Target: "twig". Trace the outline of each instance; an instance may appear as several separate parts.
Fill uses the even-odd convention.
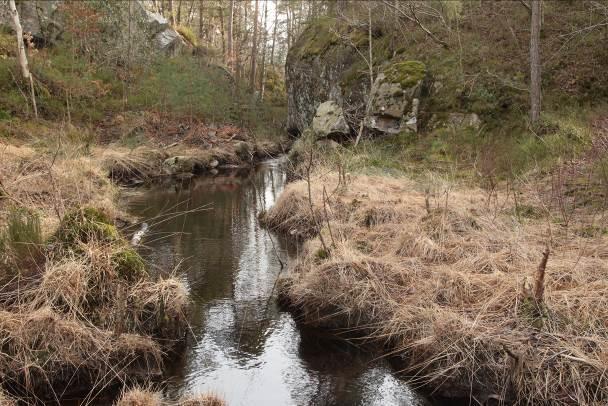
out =
[[[328,215],[326,202],[328,198],[325,186],[324,184],[323,189],[323,204],[324,212],[331,240],[332,240],[332,246],[335,247],[335,242],[329,220],[329,215]]]
[[[542,303],[544,294],[544,282],[547,264],[550,252],[549,245],[547,245],[544,252],[543,251],[543,256],[536,273],[534,292],[534,298],[537,303]]]
[[[409,4],[410,11],[412,14],[411,16],[409,15],[398,7],[392,4],[388,0],[383,0],[383,3],[387,6],[401,14],[401,16],[409,20],[410,21],[415,23],[436,43],[449,50],[449,45],[444,41],[440,39],[427,28],[426,28],[418,18],[415,13],[413,5]]]
[[[530,14],[532,10],[531,9],[530,5],[523,0],[519,0],[520,3],[527,9]],[[535,0],[531,0],[533,1]],[[539,1],[541,0],[537,0]]]
[[[320,226],[315,215],[313,205],[312,199],[311,186],[310,175],[313,162],[313,152],[311,146],[309,163],[306,170],[307,174],[307,181],[308,199],[310,212],[319,236],[320,241],[326,253],[329,255],[330,251],[328,249],[323,237]]]

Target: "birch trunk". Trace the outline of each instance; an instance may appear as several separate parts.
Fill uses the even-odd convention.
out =
[[[258,47],[258,26],[259,0],[255,0],[254,18],[253,25],[254,23],[254,28],[252,42],[251,60],[250,79],[249,83],[252,93],[255,89],[256,70]]]
[[[13,23],[17,39],[18,59],[22,75],[29,83],[34,114],[37,119],[38,116],[35,95],[33,78],[29,69],[26,51],[23,39],[23,32],[15,2],[14,0],[9,0],[9,8],[13,19]]]

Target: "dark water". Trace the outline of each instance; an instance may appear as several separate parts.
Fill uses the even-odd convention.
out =
[[[194,338],[180,357],[168,363],[166,373],[168,395],[175,396],[188,392],[195,393],[211,391],[221,395],[232,405],[422,405],[427,403],[403,382],[396,379],[387,364],[348,345],[312,332],[299,329],[291,315],[279,309],[271,298],[276,278],[281,270],[278,255],[285,263],[296,254],[297,246],[276,235],[272,235],[258,225],[257,214],[273,205],[286,184],[285,175],[277,161],[263,164],[253,173],[245,177],[235,175],[196,179],[184,186],[158,186],[152,189],[138,192],[128,198],[129,209],[151,225],[143,241],[143,253],[152,264],[164,270],[178,268],[189,287],[194,301],[191,321]],[[170,212],[196,210],[183,215],[171,216]]]

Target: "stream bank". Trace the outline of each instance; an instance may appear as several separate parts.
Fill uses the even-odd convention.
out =
[[[210,391],[221,395],[230,405],[249,404],[286,405],[316,404],[339,405],[427,405],[426,401],[404,382],[396,378],[387,362],[332,336],[302,327],[291,314],[280,309],[273,298],[276,293],[275,281],[281,272],[281,263],[288,264],[298,256],[301,247],[290,238],[269,232],[260,226],[257,219],[259,213],[272,207],[286,185],[286,176],[279,159],[260,164],[251,174],[193,178],[188,184],[157,185],[132,191],[125,197],[129,212],[151,225],[142,244],[142,255],[152,264],[163,270],[178,268],[191,294],[192,306],[191,324],[193,336],[180,357],[167,364],[165,371],[166,395],[174,398],[188,392]]]

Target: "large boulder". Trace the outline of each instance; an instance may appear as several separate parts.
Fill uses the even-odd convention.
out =
[[[318,105],[332,99],[337,105],[342,107],[345,114],[349,114],[351,110],[364,111],[364,101],[369,81],[365,82],[365,76],[360,77],[360,70],[361,58],[352,47],[340,39],[335,33],[336,19],[322,18],[311,23],[298,38],[294,44],[289,50],[286,63],[286,82],[288,101],[288,129],[290,133],[299,134],[312,124]]]
[[[29,0],[16,3],[17,8],[24,33],[30,34],[37,43],[53,43],[63,30],[58,11],[60,1],[48,0]],[[0,7],[0,25],[7,26],[13,28],[13,23],[8,6]]]
[[[117,38],[114,42],[119,43],[127,42],[125,37],[129,36],[137,41],[151,41],[150,45],[152,49],[170,54],[175,54],[191,48],[177,31],[172,28],[166,18],[147,9],[143,1],[138,0],[128,3],[116,3],[117,7],[113,12],[112,16],[118,19],[119,24],[111,24],[107,26],[118,28],[113,32]],[[24,32],[31,34],[38,44],[53,44],[63,31],[63,21],[61,9],[62,0],[24,0],[17,3],[20,19]],[[12,19],[9,12],[8,7],[0,7],[0,25],[12,27]],[[131,8],[132,18],[131,32],[129,32],[129,8]],[[129,7],[123,6],[129,4]]]
[[[163,52],[174,55],[179,53],[189,48],[188,44],[177,31],[171,27],[167,19],[162,16],[147,9],[141,1],[134,2],[139,19],[139,25],[154,42],[154,48]]]
[[[426,66],[420,62],[404,60],[403,49],[396,47],[400,43],[381,30],[374,34],[374,61],[383,68],[370,89],[369,70],[365,60],[360,53],[367,49],[368,33],[365,28],[340,19],[322,18],[310,23],[289,50],[286,63],[286,83],[288,99],[288,130],[293,134],[300,134],[316,120],[318,126],[317,107],[330,99],[341,109],[346,123],[365,121],[367,129],[374,132],[395,133],[404,129],[417,130],[418,107],[423,105],[422,90],[427,74]],[[372,103],[368,115],[364,117],[370,95],[372,95]]]
[[[350,129],[344,116],[342,108],[334,101],[327,101],[321,104],[320,103],[312,122],[312,129],[317,139],[327,138],[328,136],[335,135],[344,136],[349,135]]]
[[[390,65],[379,74],[376,79],[370,95],[371,103],[369,112],[365,120],[367,127],[373,130],[389,134],[397,134],[403,131],[417,132],[418,108],[423,81],[426,76],[426,68],[423,63],[416,61],[402,61]]]

